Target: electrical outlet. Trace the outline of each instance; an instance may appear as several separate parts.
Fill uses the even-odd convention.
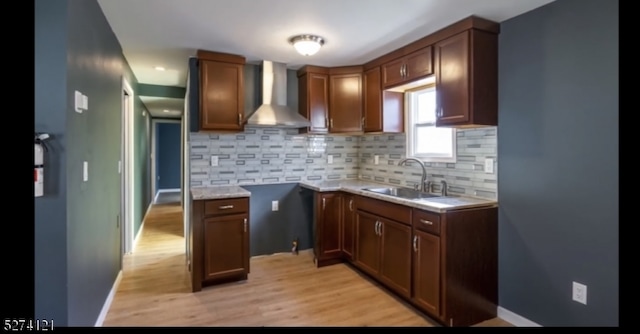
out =
[[[211,166],[218,166],[218,156],[211,156]]]
[[[486,158],[488,159],[485,159],[485,168],[484,168],[486,173],[493,173],[494,171],[494,160],[490,158]]]
[[[379,164],[379,157],[378,155],[374,155],[374,164],[377,165]]]
[[[276,200],[277,201],[272,201],[272,211],[278,211],[278,203],[280,203]]]
[[[329,155],[327,156],[328,160],[328,164],[332,164],[333,162],[333,155]]]
[[[583,284],[577,282],[573,282],[573,289],[572,287],[573,293],[573,300],[575,301],[586,305],[587,303],[587,286]]]

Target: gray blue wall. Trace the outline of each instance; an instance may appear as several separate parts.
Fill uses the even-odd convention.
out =
[[[34,111],[35,131],[49,133],[51,137],[46,143],[49,149],[44,158],[44,196],[34,199],[34,259],[35,263],[34,274],[34,293],[35,319],[53,319],[55,324],[63,326],[67,323],[67,212],[66,208],[67,198],[67,151],[68,139],[66,135],[67,103],[67,29],[68,8],[66,0],[36,0],[35,4],[34,27]]]
[[[181,175],[180,171],[181,155],[181,126],[180,122],[156,122],[156,129],[156,190],[171,189],[180,189],[180,179]]]
[[[49,141],[51,149],[46,155],[45,196],[35,199],[35,310],[37,319],[53,319],[56,326],[94,326],[121,267],[120,229],[117,225],[117,218],[120,208],[120,176],[117,168],[120,157],[122,81],[123,75],[134,88],[137,82],[123,56],[121,48],[96,0],[36,0],[35,69],[35,119],[36,131],[52,133],[52,137]],[[136,162],[136,217],[141,220],[142,207],[146,208],[150,196],[143,194],[149,190],[149,163],[142,160]],[[148,120],[142,116],[142,102],[135,98],[135,155],[148,153]],[[89,97],[89,109],[80,114],[73,111],[73,97],[76,89]],[[89,177],[87,182],[82,181],[82,161],[89,163]]]
[[[502,23],[500,36],[499,69],[500,102],[498,150],[500,172],[498,178],[499,208],[499,305],[543,326],[619,326],[619,183],[618,126],[619,62],[618,1],[588,0],[558,0],[550,4]],[[587,285],[587,306],[572,300],[572,280]]]
[[[313,197],[301,190],[297,183],[280,184],[245,186],[242,187],[251,192],[250,203],[250,255],[254,256],[271,254],[291,251],[293,239],[298,239],[298,250],[313,248],[312,213]],[[272,211],[272,201],[278,201],[278,211]]]

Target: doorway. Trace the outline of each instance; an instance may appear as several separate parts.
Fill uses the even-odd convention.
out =
[[[159,204],[181,202],[181,121],[177,119],[152,119],[152,155],[154,158],[152,162],[152,191],[154,198],[154,204]]]
[[[121,177],[120,225],[121,229],[121,251],[122,257],[132,252],[134,231],[133,230],[133,202],[134,198],[133,187],[134,183],[133,164],[133,143],[134,117],[133,110],[134,92],[131,86],[127,80],[123,77],[122,82],[122,103],[121,126],[121,158],[118,166]],[[123,263],[121,257],[121,268]]]

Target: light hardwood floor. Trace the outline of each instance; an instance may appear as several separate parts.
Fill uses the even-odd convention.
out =
[[[251,258],[251,272],[247,281],[207,287],[196,293],[191,292],[189,274],[185,262],[185,248],[182,223],[182,212],[178,203],[153,205],[145,219],[144,228],[134,253],[125,257],[122,279],[103,325],[107,327],[128,326],[160,327],[277,326],[441,326],[388,292],[374,282],[344,264],[315,268],[311,250],[301,251],[299,255],[285,253]],[[503,327],[512,325],[496,317],[477,326]]]

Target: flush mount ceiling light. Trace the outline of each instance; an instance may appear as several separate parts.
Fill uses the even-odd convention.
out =
[[[324,43],[324,39],[321,37],[313,35],[303,34],[305,35],[299,35],[292,37],[289,41],[299,53],[305,56],[310,56],[318,52],[321,47]]]

